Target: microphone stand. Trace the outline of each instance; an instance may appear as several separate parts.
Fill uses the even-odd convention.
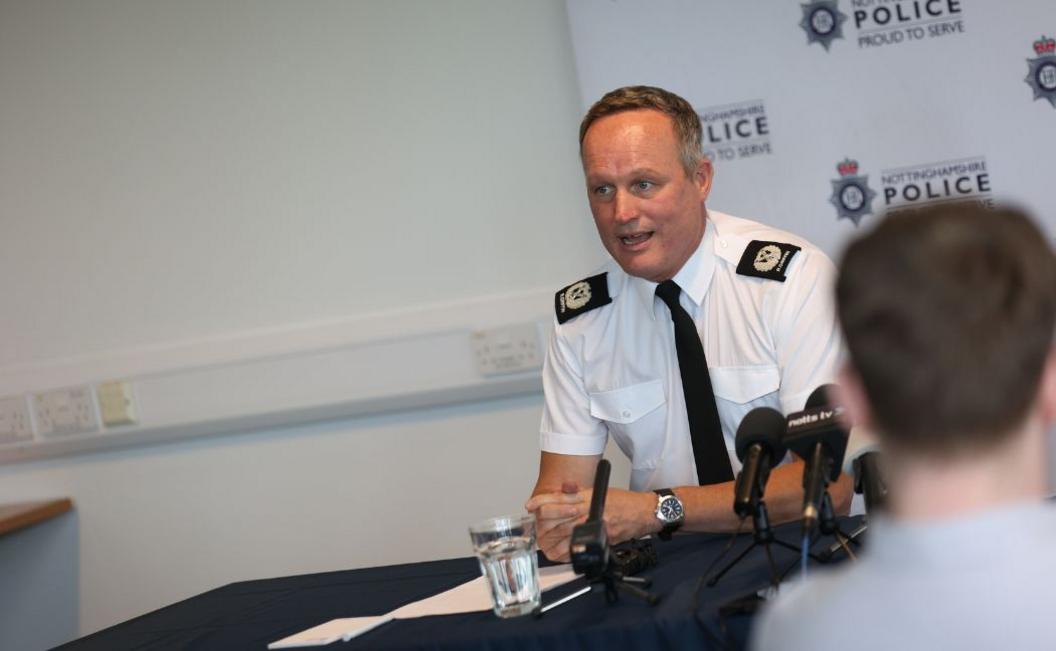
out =
[[[659,596],[644,589],[651,586],[651,580],[643,577],[628,576],[621,571],[611,558],[606,568],[600,575],[593,577],[588,577],[588,581],[592,584],[603,583],[605,587],[605,594],[607,603],[615,603],[618,599],[620,590],[643,600],[653,607],[661,600]]]
[[[879,465],[879,452],[869,451],[854,459],[852,465],[855,479],[854,484],[855,493],[863,495],[865,499],[866,515],[862,522],[847,538],[859,546],[864,538],[868,528],[868,520],[869,516],[883,509],[886,499],[887,491]],[[840,543],[835,543],[829,549],[826,557],[830,558],[841,549]]]
[[[607,603],[614,603],[618,598],[618,592],[622,591],[644,600],[652,606],[659,602],[659,596],[642,588],[651,586],[651,580],[641,577],[628,576],[612,552],[608,541],[603,516],[611,465],[606,459],[599,459],[597,466],[588,520],[574,528],[570,542],[570,549],[574,571],[583,575],[591,585],[604,584]]]
[[[716,573],[707,583],[708,587],[714,587],[728,571],[734,567],[750,553],[756,547],[762,546],[767,556],[771,586],[777,587],[787,572],[779,574],[774,561],[771,545],[775,544],[799,554],[800,548],[777,538],[773,534],[765,501],[760,498],[752,512],[753,518],[753,542],[739,554]],[[809,557],[819,562],[824,562],[821,557],[811,553]]]
[[[851,535],[846,534],[838,525],[835,515],[830,495],[827,488],[822,495],[822,500],[820,505],[818,523],[818,532],[820,536],[814,537],[810,542],[811,548],[821,536],[828,535],[834,536],[838,540],[820,556],[812,552],[808,554],[810,559],[823,564],[830,562],[836,553],[844,549],[853,560],[854,556],[847,544],[851,543],[859,548],[860,542],[855,538],[865,531],[865,524],[860,525]],[[782,581],[801,562],[797,560],[789,564],[780,575],[779,580]],[[795,551],[800,552],[801,548],[793,547]]]
[[[846,541],[853,544],[856,548],[861,546],[868,529],[868,522],[863,521],[852,531],[844,536]],[[838,541],[831,544],[827,551],[823,555],[826,561],[830,560],[840,551],[844,549],[844,542]]]
[[[854,555],[847,543],[852,543],[856,547],[860,547],[861,543],[857,539],[865,530],[866,526],[861,524],[850,536],[842,530],[837,523],[830,494],[827,490],[823,494],[819,516],[819,530],[822,535],[832,536],[837,540],[827,551],[823,557],[825,561],[829,561],[842,548],[853,561]]]

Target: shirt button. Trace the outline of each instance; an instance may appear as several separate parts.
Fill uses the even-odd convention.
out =
[[[625,418],[629,418],[631,416],[631,412],[630,411],[625,409],[621,412],[621,416]]]
[[[727,248],[727,242],[723,239],[722,238],[719,242],[720,246],[723,248]]]

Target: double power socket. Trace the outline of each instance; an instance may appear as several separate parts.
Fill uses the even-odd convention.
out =
[[[98,432],[102,426],[111,427],[138,423],[130,382],[112,381],[93,385],[86,385],[56,389],[29,395],[0,398],[0,443],[24,443],[32,441],[35,435],[44,438]]]

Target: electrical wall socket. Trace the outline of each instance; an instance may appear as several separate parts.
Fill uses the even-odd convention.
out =
[[[477,369],[482,375],[491,376],[509,373],[531,371],[541,369],[543,356],[541,351],[539,329],[536,322],[532,322],[473,332],[471,338]]]
[[[67,435],[99,431],[99,427],[93,403],[92,391],[89,385],[53,390],[33,395],[33,409],[40,436]]]
[[[26,399],[22,396],[0,398],[0,444],[5,443],[25,441],[32,439],[33,433]]]

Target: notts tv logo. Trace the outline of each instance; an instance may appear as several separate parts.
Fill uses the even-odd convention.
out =
[[[730,104],[708,107],[699,113],[703,129],[703,143],[705,155],[712,161],[725,161],[772,154],[768,121],[763,100],[749,100]]]
[[[852,38],[860,50],[900,44],[965,32],[962,15],[961,0],[849,0],[850,14],[845,14],[838,8],[838,0],[817,0],[801,5],[803,17],[799,25],[807,32],[808,44],[818,42],[828,51],[834,39],[842,39],[845,20],[854,31]]]
[[[872,201],[877,194],[868,186],[868,175],[858,175],[858,161],[846,158],[836,165],[840,178],[832,180],[832,194],[829,201],[836,207],[839,219],[845,218],[851,220],[857,227],[864,216],[872,214]]]
[[[1025,81],[1034,89],[1034,100],[1045,98],[1056,108],[1056,39],[1044,36],[1033,43],[1033,48],[1037,57],[1033,59],[1027,59],[1029,70]]]

